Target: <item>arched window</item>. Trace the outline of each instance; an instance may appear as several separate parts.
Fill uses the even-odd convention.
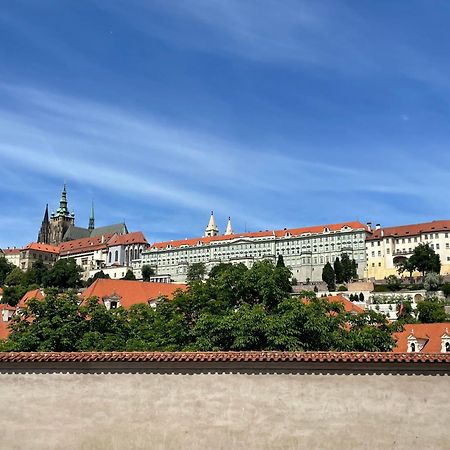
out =
[[[118,260],[118,250],[116,250],[115,253],[115,262],[119,261]]]
[[[450,342],[446,342],[445,346],[446,352],[450,352]]]
[[[411,343],[411,352],[416,352],[416,347],[415,343]]]
[[[113,253],[109,252],[109,263],[111,263],[112,254]]]

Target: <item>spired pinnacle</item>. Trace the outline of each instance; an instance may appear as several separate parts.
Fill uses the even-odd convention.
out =
[[[95,226],[94,208],[94,202],[92,201],[91,209],[91,213],[90,216],[88,229],[90,230],[94,230]]]
[[[212,210],[208,225],[205,230],[205,237],[217,236],[219,234],[219,230],[215,222],[214,214]]]
[[[228,220],[226,230],[224,234],[225,235],[230,235],[234,234],[232,227],[231,221],[231,217],[228,217]]]

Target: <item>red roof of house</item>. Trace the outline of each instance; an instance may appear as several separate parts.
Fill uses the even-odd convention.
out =
[[[49,253],[58,254],[59,252],[59,247],[48,244],[38,243],[31,243],[26,246],[23,250],[28,250],[28,249]]]
[[[142,232],[138,231],[139,232],[134,232],[126,234],[121,235],[117,235],[111,239],[108,243],[108,246],[120,245],[135,244],[148,244],[147,240]]]
[[[419,340],[425,340],[427,341],[421,351],[425,353],[437,353],[441,352],[441,338],[444,333],[450,334],[450,322],[446,323],[416,324],[408,324],[404,325],[404,329],[402,332],[394,333],[394,337],[397,342],[396,346],[393,350],[393,352],[407,352],[407,339],[410,334],[412,334]]]
[[[26,302],[31,299],[35,298],[39,300],[43,300],[45,298],[45,294],[39,289],[35,289],[25,293],[23,297],[22,297],[16,307],[23,308],[26,306]]]
[[[173,241],[160,242],[152,244],[150,248],[163,249],[169,246],[174,248],[184,246],[193,246],[199,243],[204,244],[208,244],[212,242],[216,242],[236,239],[239,238],[252,238],[273,236],[279,238],[288,235],[295,236],[299,236],[303,234],[315,234],[324,233],[326,228],[327,229],[332,232],[340,231],[347,227],[351,229],[362,229],[367,230],[367,226],[357,221],[325,225],[300,228],[278,230],[241,233],[239,234],[225,235],[209,237],[202,237]]]
[[[108,243],[115,235],[113,232],[108,234],[78,239],[61,243],[60,246],[60,255],[64,256],[97,250],[106,248]]]
[[[10,332],[9,327],[10,321],[6,322],[3,321],[2,312],[4,310],[13,311],[13,312],[17,309],[7,304],[0,304],[0,339],[5,339],[9,336]]]
[[[363,313],[365,312],[365,310],[359,306],[356,305],[352,302],[341,295],[337,295],[333,296],[328,296],[327,299],[330,302],[337,302],[342,303],[346,312]]]
[[[121,306],[128,308],[135,304],[143,303],[147,303],[162,296],[165,296],[171,299],[177,290],[186,290],[188,285],[182,284],[146,282],[130,280],[96,279],[82,294],[82,298],[86,300],[91,297],[97,297],[101,300],[115,294],[120,297]]]
[[[380,239],[384,237],[401,237],[416,236],[422,233],[429,233],[443,231],[450,231],[450,220],[437,220],[431,222],[399,226],[382,228],[377,230],[373,230],[372,234],[366,239],[371,240],[376,240]]]
[[[18,248],[8,248],[6,249],[2,249],[2,252],[6,255],[18,255],[22,249]]]

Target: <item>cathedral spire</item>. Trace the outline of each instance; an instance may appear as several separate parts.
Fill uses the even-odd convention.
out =
[[[226,230],[224,234],[225,235],[230,235],[234,234],[232,227],[231,220],[231,219],[229,216],[228,219]]]
[[[66,183],[64,183],[64,186],[61,195],[60,202],[60,206],[57,211],[57,215],[65,216],[69,215],[69,212],[67,206],[68,205],[67,198],[67,194]]]
[[[91,210],[91,214],[90,216],[88,229],[90,230],[94,230],[95,226],[94,208],[94,203],[92,200]]]
[[[215,222],[214,214],[212,210],[208,225],[205,230],[205,237],[217,236],[219,234],[219,230]]]
[[[37,242],[42,243],[49,243],[49,234],[50,226],[48,208],[48,204],[46,204],[46,206],[41,226],[38,236]]]

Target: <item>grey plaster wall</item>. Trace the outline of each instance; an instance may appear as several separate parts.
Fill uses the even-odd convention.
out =
[[[446,376],[400,375],[238,374],[136,374],[128,373],[106,374],[78,373],[12,374],[2,373],[0,377],[0,449],[45,449],[49,448],[80,449],[124,449],[135,448],[158,449],[299,449],[427,449],[450,448],[450,410],[449,406],[450,378]]]

